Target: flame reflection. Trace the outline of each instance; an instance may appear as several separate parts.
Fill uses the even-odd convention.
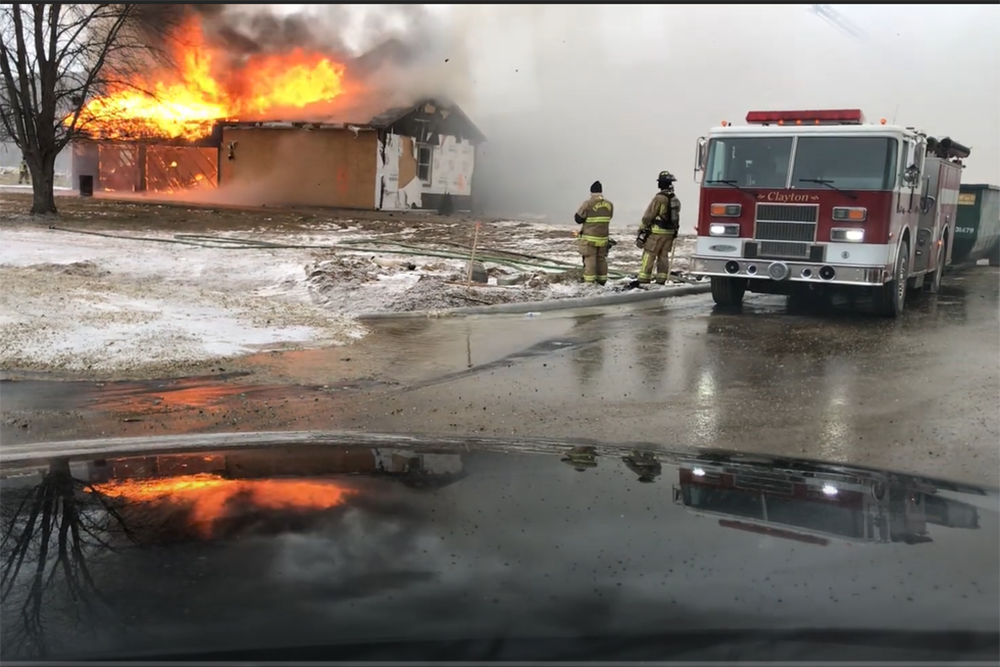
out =
[[[232,516],[239,510],[259,510],[312,512],[326,510],[342,505],[355,490],[344,487],[330,480],[268,479],[258,480],[228,479],[209,472],[177,477],[140,480],[119,480],[95,485],[95,489],[106,496],[142,504],[166,504],[186,511],[193,526],[203,537],[211,537],[220,522]]]

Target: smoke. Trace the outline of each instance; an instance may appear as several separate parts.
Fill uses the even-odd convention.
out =
[[[1000,42],[990,37],[1000,23],[996,6],[837,6],[837,10],[864,31],[865,40],[852,39],[802,6],[747,5],[575,6],[530,5],[457,7],[451,26],[467,39],[475,96],[464,108],[490,140],[477,162],[477,180],[493,214],[545,213],[568,222],[593,180],[599,179],[616,207],[616,223],[633,225],[655,190],[656,173],[666,168],[678,176],[677,191],[683,204],[682,229],[689,233],[694,225],[698,191],[692,176],[696,139],[724,120],[740,124],[750,109],[861,108],[874,123],[881,117],[940,136],[948,135],[974,148],[963,181],[1000,182],[1000,130],[996,121],[1000,100],[1000,79],[982,72],[995,72],[1000,64]]]
[[[325,5],[320,21],[316,17],[300,13],[277,15],[269,6],[221,5],[198,5],[192,9],[200,16],[203,33],[210,45],[224,48],[236,64],[249,55],[265,53],[283,53],[298,49],[321,52],[342,60],[350,53],[342,38],[342,26],[346,26],[350,17],[348,9],[342,5]]]

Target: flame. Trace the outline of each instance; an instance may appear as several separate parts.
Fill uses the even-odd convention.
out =
[[[227,479],[213,474],[201,473],[193,475],[156,479],[114,481],[94,486],[97,491],[106,496],[135,503],[168,503],[188,510],[192,522],[204,537],[211,537],[218,522],[230,516],[237,503],[244,503],[256,509],[279,510],[322,511],[341,505],[354,490],[342,487],[330,481],[285,479],[245,480]]]
[[[299,48],[282,54],[253,54],[240,63],[232,63],[223,50],[212,47],[205,38],[199,21],[196,17],[189,20],[183,31],[183,44],[175,48],[174,59],[178,66],[176,71],[162,72],[148,80],[140,79],[121,85],[107,95],[89,100],[82,109],[78,125],[82,131],[101,138],[118,139],[146,136],[169,138],[199,139],[210,135],[215,123],[222,120],[274,119],[275,115],[321,103],[329,103],[345,93],[345,66],[321,54]]]

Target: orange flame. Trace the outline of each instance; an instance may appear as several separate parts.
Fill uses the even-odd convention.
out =
[[[204,537],[210,537],[219,521],[230,515],[237,503],[245,503],[257,509],[281,510],[320,511],[342,505],[354,490],[342,487],[330,481],[285,479],[255,480],[233,480],[206,473],[159,479],[114,481],[94,486],[103,495],[136,503],[158,503],[163,502],[188,509],[191,520]]]
[[[82,109],[78,126],[83,131],[102,138],[117,139],[141,136],[194,139],[208,136],[217,120],[275,119],[275,115],[333,101],[345,93],[345,66],[321,54],[298,49],[283,54],[253,54],[241,64],[230,63],[225,53],[210,46],[205,39],[197,18],[190,20],[184,32],[184,45],[177,48],[174,57],[178,70],[121,86],[107,95],[90,100]]]

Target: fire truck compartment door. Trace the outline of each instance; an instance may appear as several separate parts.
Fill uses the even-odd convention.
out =
[[[928,270],[936,258],[936,241],[939,237],[939,229],[937,196],[940,173],[940,169],[928,169],[923,179],[918,221],[913,251],[912,272],[920,272]]]

